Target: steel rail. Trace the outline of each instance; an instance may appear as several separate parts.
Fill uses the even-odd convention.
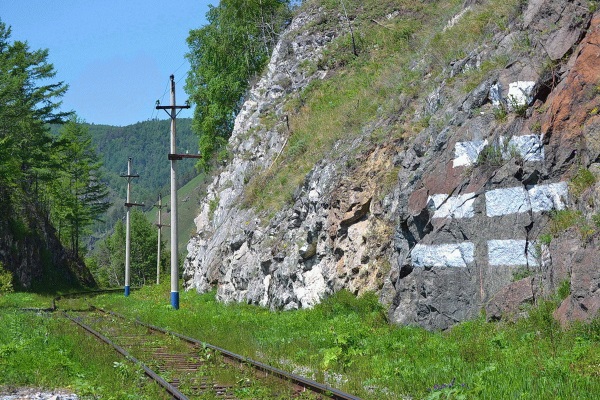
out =
[[[53,298],[52,303],[52,310],[57,310],[56,302],[64,298],[72,298],[81,297],[87,295],[92,295],[94,296],[107,293],[118,292],[123,292],[122,287],[117,289],[107,289],[91,290],[80,292],[66,293]],[[129,290],[136,290],[140,288],[134,287]]]
[[[135,323],[143,326],[166,334],[175,336],[190,343],[199,345],[217,352],[233,360],[242,364],[248,364],[259,370],[272,375],[281,379],[286,380],[317,393],[319,393],[336,400],[361,400],[360,398],[302,376],[296,375],[280,369],[232,352],[227,350],[196,339],[149,324],[143,322],[135,318]],[[112,311],[104,310],[100,308],[94,307],[96,310],[127,320],[128,318],[121,314]]]
[[[133,356],[123,348],[112,341],[107,337],[103,335],[86,324],[73,318],[63,311],[63,315],[70,320],[103,341],[114,348],[119,353],[139,366],[144,370],[145,374],[164,388],[177,400],[189,400],[187,396],[180,392],[177,388],[166,381],[159,375],[139,360]]]

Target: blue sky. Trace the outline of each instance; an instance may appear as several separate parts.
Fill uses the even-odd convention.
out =
[[[218,4],[217,0],[179,0],[173,1],[139,0],[1,0],[0,5],[0,19],[12,28],[11,40],[27,41],[32,50],[47,48],[49,52],[49,61],[53,63],[57,73],[55,81],[63,81],[69,85],[69,90],[63,98],[63,110],[75,110],[79,117],[90,123],[124,126],[155,117],[166,119],[168,114],[154,109],[156,99],[162,99],[162,104],[170,104],[170,94],[166,92],[170,74],[175,74],[177,104],[183,104],[188,97],[183,88],[189,65],[184,56],[189,50],[186,42],[190,29],[196,29],[206,24],[205,16],[209,4]],[[182,110],[180,117],[192,117],[192,110]]]

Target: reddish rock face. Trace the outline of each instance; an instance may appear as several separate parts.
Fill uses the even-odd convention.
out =
[[[542,121],[542,132],[545,132],[547,142],[553,156],[553,164],[560,167],[574,155],[582,156],[590,160],[594,160],[600,149],[597,144],[600,131],[600,14],[596,13],[590,24],[590,30],[574,53],[569,64],[570,68],[568,74],[552,92],[546,102],[549,106]]]

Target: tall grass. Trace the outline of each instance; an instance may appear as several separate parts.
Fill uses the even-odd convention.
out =
[[[561,328],[551,316],[558,302],[546,302],[530,310],[530,317],[516,322],[489,323],[482,317],[459,325],[445,332],[429,332],[416,327],[401,327],[389,325],[383,308],[372,293],[358,299],[348,292],[339,292],[313,309],[288,312],[274,312],[243,304],[227,305],[216,302],[213,292],[203,295],[188,292],[182,293],[181,310],[172,310],[168,304],[168,289],[166,285],[143,289],[126,299],[121,296],[103,296],[95,300],[99,305],[112,308],[151,323],[163,326],[264,362],[323,381],[366,399],[397,398],[408,396],[415,398],[530,398],[592,398],[600,389],[600,324],[598,319],[588,325],[576,324],[567,329]]]
[[[600,319],[562,329],[552,317],[558,301],[546,301],[529,310],[529,317],[516,322],[488,323],[484,317],[460,324],[445,332],[429,332],[417,327],[402,327],[389,325],[383,308],[371,292],[358,299],[348,292],[341,291],[311,310],[277,312],[242,304],[225,305],[216,301],[212,292],[204,295],[188,292],[181,293],[181,309],[173,310],[169,304],[169,283],[143,288],[126,298],[119,294],[99,296],[90,300],[96,305],[109,308],[150,323],[165,327],[266,363],[316,379],[366,399],[425,398],[548,398],[593,399],[600,390]],[[21,386],[66,387],[92,398],[161,398],[135,368],[111,353],[103,354],[103,346],[57,316],[21,312],[14,307],[26,305],[48,306],[52,299],[17,293],[0,297],[0,385]]]
[[[78,328],[55,315],[19,311],[15,309],[0,308],[0,386],[17,387],[34,387],[49,389],[62,388],[73,391],[84,398],[124,399],[128,398],[147,399],[167,399],[164,390],[145,378],[143,371],[132,364],[124,361],[97,340],[86,335]]]

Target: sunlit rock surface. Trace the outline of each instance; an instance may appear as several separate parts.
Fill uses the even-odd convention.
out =
[[[429,125],[403,142],[370,143],[369,130],[355,141],[367,149],[354,156],[336,150],[315,165],[294,194],[289,206],[270,217],[241,206],[244,186],[256,171],[268,169],[286,146],[289,134],[283,104],[289,96],[299,93],[313,79],[328,79],[328,71],[320,68],[309,73],[302,69],[307,60],[317,60],[329,44],[343,33],[340,23],[337,31],[319,28],[319,10],[312,9],[296,17],[276,48],[266,72],[251,91],[237,119],[230,143],[231,160],[214,178],[196,221],[198,232],[189,243],[184,268],[185,288],[204,292],[216,287],[219,301],[244,302],[282,311],[313,306],[333,292],[346,288],[357,295],[371,290],[378,293],[393,323],[419,325],[429,329],[444,329],[485,312],[492,320],[518,315],[521,305],[553,294],[566,279],[571,282],[571,293],[556,313],[561,321],[594,317],[600,307],[600,277],[593,260],[598,258],[598,236],[577,237],[577,226],[549,243],[538,240],[546,231],[552,212],[575,208],[588,218],[600,208],[600,188],[597,184],[574,194],[569,182],[581,165],[600,175],[600,124],[598,81],[600,74],[600,16],[593,17],[580,3],[560,0],[532,0],[523,6],[522,16],[478,50],[446,67],[448,80],[479,66],[482,60],[508,54],[512,62],[490,75],[468,94],[457,92],[441,81],[432,92],[415,100],[415,115],[431,113],[450,116],[443,125]],[[526,34],[532,39],[527,56],[515,49],[516,38]],[[381,195],[382,178],[398,171],[391,188]],[[543,70],[549,59],[565,60],[556,71]],[[457,23],[464,15],[458,14],[447,26]],[[497,116],[499,108],[508,112],[504,119]],[[263,124],[264,115],[275,123]],[[394,123],[386,120],[374,124]]]

